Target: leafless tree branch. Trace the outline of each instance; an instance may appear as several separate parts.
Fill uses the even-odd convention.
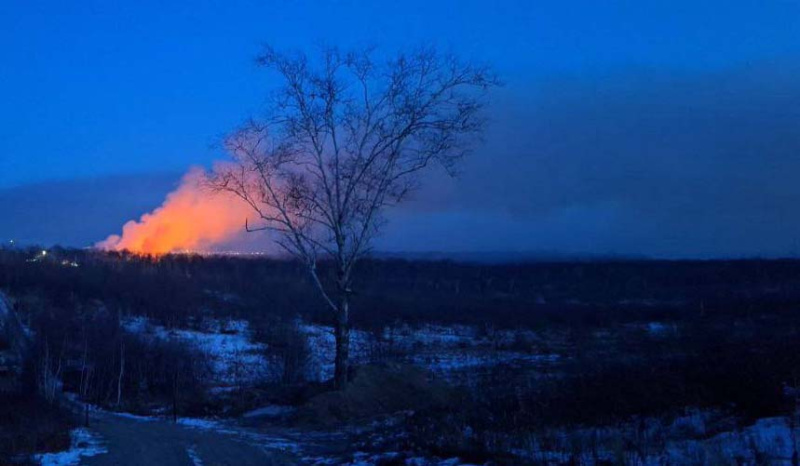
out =
[[[336,312],[338,325],[345,327],[353,266],[369,251],[371,242],[382,226],[385,207],[401,202],[418,184],[420,172],[437,163],[450,173],[484,130],[485,121],[482,116],[487,91],[500,83],[488,67],[472,64],[425,47],[380,62],[370,49],[344,53],[335,48],[325,49],[316,61],[301,53],[283,53],[267,46],[256,62],[280,76],[284,85],[273,95],[271,112],[265,119],[251,120],[227,138],[226,147],[231,156],[230,163],[216,170],[209,183],[215,189],[232,193],[252,207],[264,225],[247,231],[272,231],[280,247],[307,264],[313,281],[328,305]],[[317,265],[321,256],[335,263],[336,280],[328,286],[318,276]]]

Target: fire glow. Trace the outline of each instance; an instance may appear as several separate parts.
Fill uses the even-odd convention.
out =
[[[112,235],[95,245],[99,249],[121,251],[125,250],[138,254],[158,255],[189,250],[195,251],[206,250],[214,246],[232,239],[244,230],[245,219],[252,214],[248,205],[226,193],[213,193],[204,187],[205,173],[202,169],[193,168],[184,176],[179,187],[169,194],[162,205],[150,213],[145,214],[137,221],[129,221],[123,227],[121,235]]]

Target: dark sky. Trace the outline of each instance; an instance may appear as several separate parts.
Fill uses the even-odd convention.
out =
[[[486,142],[466,163],[461,178],[452,181],[435,174],[413,203],[396,212],[380,248],[400,250],[499,251],[511,250],[641,254],[668,257],[778,255],[797,254],[800,155],[800,1],[549,1],[295,1],[155,2],[53,2],[0,2],[0,218],[0,237],[85,246],[119,229],[120,223],[155,207],[190,165],[208,165],[221,154],[210,146],[237,123],[260,108],[270,83],[251,60],[265,41],[280,47],[311,49],[320,44],[353,45],[374,44],[386,49],[431,42],[470,58],[493,63],[507,85],[495,95]]]

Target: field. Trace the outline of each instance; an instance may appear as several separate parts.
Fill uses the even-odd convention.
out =
[[[359,263],[353,305],[353,383],[344,393],[330,392],[334,348],[330,317],[300,264],[258,257],[178,255],[154,258],[81,250],[0,249],[0,285],[35,344],[22,381],[48,400],[29,400],[19,406],[49,406],[22,429],[4,423],[0,454],[13,458],[69,447],[69,432],[82,422],[74,407],[90,405],[95,415],[120,429],[136,429],[125,423],[158,422],[166,430],[172,417],[189,427],[238,437],[246,442],[288,451],[309,464],[708,464],[789,462],[796,457],[796,412],[800,388],[800,260],[687,261],[602,260],[501,263],[376,259]],[[91,430],[72,430],[74,436],[91,435]],[[52,378],[43,392],[44,373]]]

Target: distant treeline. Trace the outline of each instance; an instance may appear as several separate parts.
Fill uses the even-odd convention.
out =
[[[800,260],[663,261],[649,260],[621,260],[578,262],[545,262],[506,264],[481,264],[446,261],[412,261],[397,259],[366,259],[357,270],[353,314],[355,324],[362,327],[381,326],[398,322],[491,325],[497,327],[537,327],[558,324],[601,326],[615,323],[667,318],[677,320],[704,315],[763,312],[775,313],[797,308],[800,303]],[[16,295],[34,293],[63,304],[97,300],[114,311],[151,317],[169,325],[196,314],[198,309],[223,317],[297,316],[321,323],[328,323],[328,313],[301,264],[286,260],[229,256],[172,255],[155,258],[95,251],[52,248],[45,255],[40,248],[0,250],[0,287]],[[324,279],[332,278],[326,263],[321,266]]]

